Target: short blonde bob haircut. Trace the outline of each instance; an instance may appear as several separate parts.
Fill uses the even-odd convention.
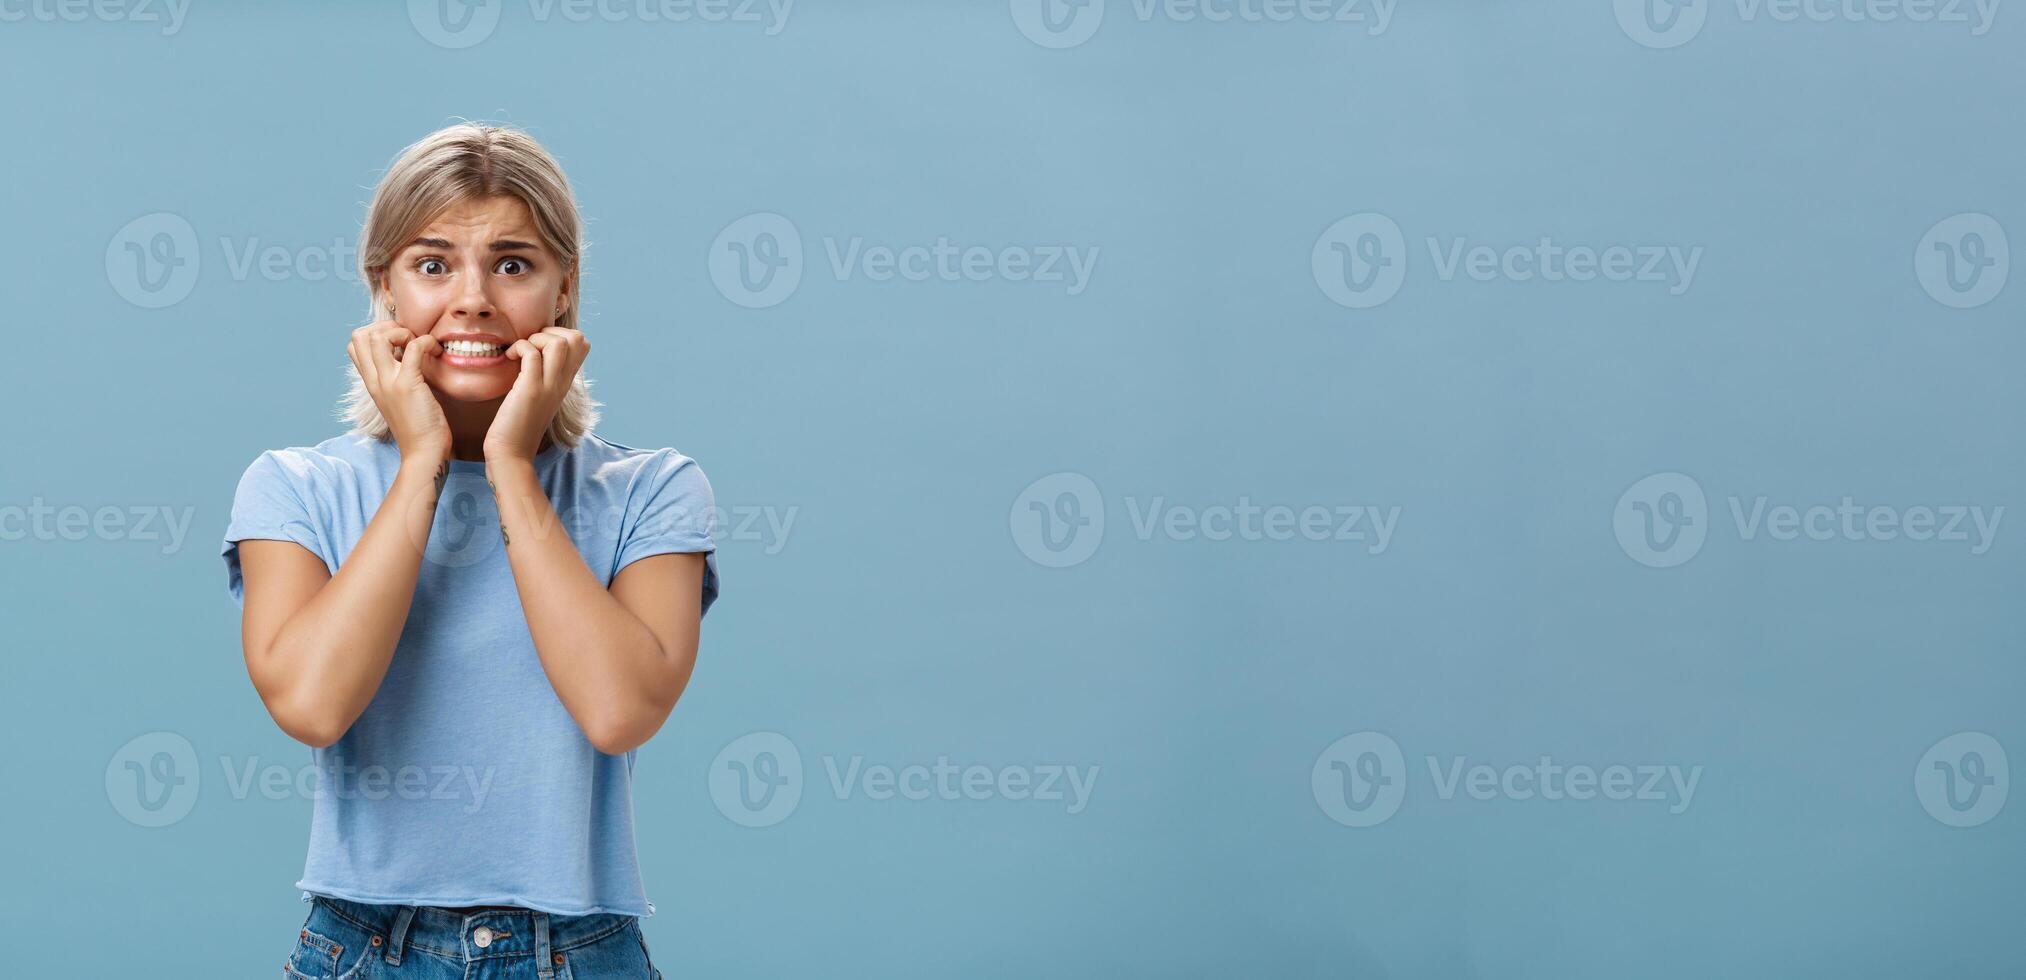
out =
[[[463,122],[439,130],[406,147],[384,175],[369,206],[358,249],[360,270],[369,292],[369,323],[384,316],[386,275],[394,256],[432,220],[459,202],[506,194],[526,203],[544,243],[576,277],[558,326],[580,329],[578,317],[582,287],[580,260],[583,247],[583,228],[570,186],[559,164],[533,137],[517,129]],[[554,442],[571,449],[596,427],[599,403],[590,396],[589,383],[580,371],[550,424],[548,434]],[[390,429],[356,369],[346,363],[349,387],[337,414],[357,431],[382,441],[392,438]]]

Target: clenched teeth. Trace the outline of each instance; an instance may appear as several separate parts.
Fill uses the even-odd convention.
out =
[[[458,355],[488,357],[503,354],[506,349],[505,345],[495,344],[464,340],[451,340],[443,343],[444,352]]]

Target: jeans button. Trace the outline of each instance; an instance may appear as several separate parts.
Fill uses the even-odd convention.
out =
[[[474,929],[473,938],[474,944],[481,949],[489,947],[493,938],[493,932],[487,927],[481,926]]]

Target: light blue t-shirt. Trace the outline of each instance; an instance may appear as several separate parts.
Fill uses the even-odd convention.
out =
[[[495,502],[481,461],[453,460],[439,499],[409,615],[387,674],[367,708],[340,740],[312,753],[317,771],[308,859],[299,890],[361,902],[444,906],[517,905],[558,914],[650,914],[636,857],[630,781],[636,752],[608,756],[593,747],[557,696],[536,653],[501,538]],[[671,449],[639,450],[587,434],[574,449],[553,445],[535,458],[537,475],[564,529],[602,585],[634,560],[662,553],[708,553],[702,595],[667,597],[708,609],[718,592],[713,491],[695,461]],[[294,541],[319,556],[334,575],[350,554],[394,481],[400,457],[396,445],[351,431],[312,446],[270,450],[255,458],[239,482],[222,550],[232,597],[244,608],[237,541],[251,538]]]

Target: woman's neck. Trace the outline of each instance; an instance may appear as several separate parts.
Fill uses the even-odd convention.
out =
[[[505,397],[487,402],[462,402],[443,398],[439,395],[438,399],[452,434],[452,459],[481,462],[485,460],[484,444],[488,432]],[[554,442],[546,432],[537,451],[546,451]]]

